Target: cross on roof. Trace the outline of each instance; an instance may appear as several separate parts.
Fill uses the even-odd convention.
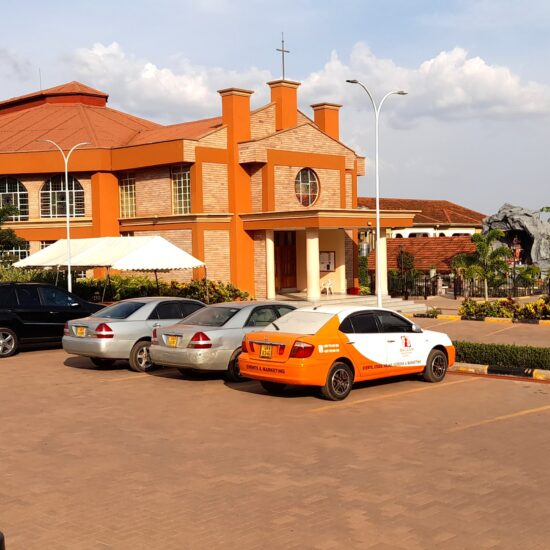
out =
[[[285,53],[290,53],[290,51],[285,49],[284,43],[284,33],[280,33],[282,34],[281,46],[282,44],[281,48],[278,48],[275,50],[281,52],[282,62],[282,78],[284,81],[285,77]]]

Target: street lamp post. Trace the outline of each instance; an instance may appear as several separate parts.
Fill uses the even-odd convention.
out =
[[[48,139],[40,140],[40,141],[49,143],[55,146],[61,154],[64,160],[65,188],[66,214],[66,229],[67,251],[67,287],[69,292],[72,292],[71,254],[70,237],[70,199],[68,177],[68,164],[72,153],[79,147],[91,144],[88,142],[79,143],[73,146],[66,155],[60,146],[55,142]]]
[[[377,303],[377,307],[382,307],[382,293],[380,273],[380,206],[379,202],[380,198],[379,181],[379,120],[380,110],[384,102],[389,96],[394,94],[399,95],[407,95],[407,92],[399,90],[388,92],[382,99],[377,106],[375,101],[369,89],[361,82],[355,79],[348,79],[346,82],[359,85],[364,89],[371,101],[375,112],[375,180],[376,178],[375,193],[376,225],[376,257],[375,274]]]

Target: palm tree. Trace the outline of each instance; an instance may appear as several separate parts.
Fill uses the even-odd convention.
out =
[[[477,278],[479,275],[479,269],[475,262],[475,254],[461,253],[453,257],[451,261],[451,266],[456,275],[466,283],[464,286],[464,297],[469,299],[470,282]]]
[[[486,234],[473,234],[472,239],[476,247],[476,251],[474,254],[479,271],[479,275],[484,283],[484,290],[485,300],[488,301],[488,281],[497,275],[508,272],[509,268],[507,260],[512,256],[512,251],[507,246],[494,246],[505,234],[501,229],[490,229]]]

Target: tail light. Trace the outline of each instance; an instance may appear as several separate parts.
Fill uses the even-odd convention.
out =
[[[151,343],[155,345],[159,343],[158,342],[157,329],[153,329],[152,334]]]
[[[63,330],[64,336],[68,336],[70,335],[68,323],[66,322],[64,325],[64,332]]]
[[[100,323],[96,328],[94,332],[94,336],[97,338],[113,338],[113,331],[109,325],[105,323]]]
[[[279,355],[283,355],[284,354],[285,346],[286,345],[280,344],[278,347],[278,353]]]
[[[242,353],[248,353],[246,338],[245,340],[244,338],[241,345],[241,349]]]
[[[212,344],[210,339],[207,335],[202,332],[196,332],[189,342],[187,347],[197,349],[204,349],[211,348]]]
[[[296,341],[293,346],[290,353],[290,357],[297,358],[307,358],[311,356],[315,348],[315,346],[306,342]]]

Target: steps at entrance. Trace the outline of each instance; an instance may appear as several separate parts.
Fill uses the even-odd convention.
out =
[[[330,295],[321,297],[320,300],[313,302],[308,301],[303,294],[290,294],[277,296],[277,300],[289,302],[298,307],[328,305],[349,306],[376,307],[377,300],[375,296]],[[383,307],[403,313],[422,313],[426,311],[426,304],[424,301],[415,303],[413,300],[404,300],[401,298],[392,298],[388,296],[383,297]]]

